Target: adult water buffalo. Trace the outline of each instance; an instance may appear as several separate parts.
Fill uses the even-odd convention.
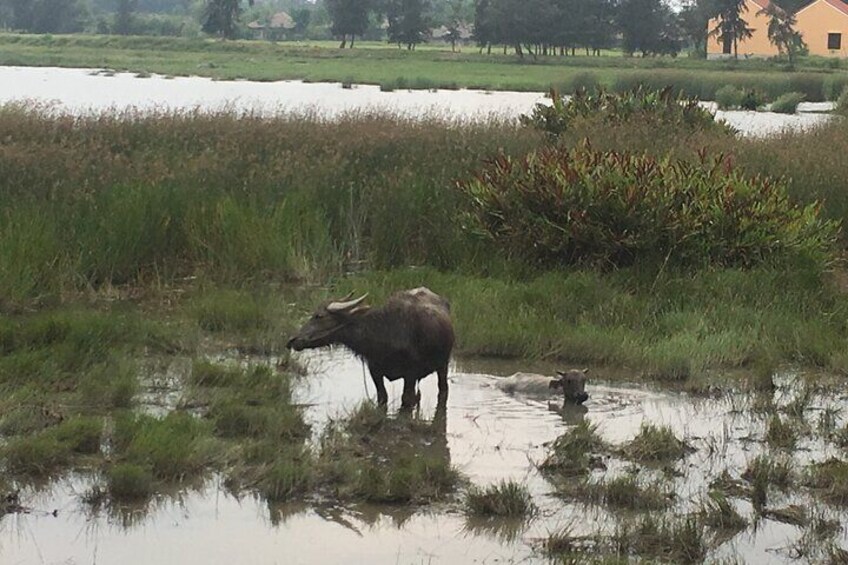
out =
[[[378,404],[386,405],[388,398],[383,379],[394,380],[404,378],[402,406],[411,407],[418,403],[420,396],[416,391],[417,382],[433,372],[438,372],[439,403],[446,401],[448,390],[448,365],[454,341],[454,334],[447,300],[424,287],[393,293],[383,306],[373,308],[364,304],[367,294],[351,300],[351,296],[320,306],[286,346],[297,351],[340,344],[346,346],[366,362],[377,390]]]

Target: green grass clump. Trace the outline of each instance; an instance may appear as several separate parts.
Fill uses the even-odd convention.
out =
[[[726,85],[715,91],[715,100],[719,109],[726,110],[737,108],[741,105],[742,97],[742,91],[738,88],[732,85]]]
[[[240,367],[218,363],[214,363],[204,360],[195,360],[192,366],[191,375],[191,380],[192,384],[202,387],[226,387],[237,386],[241,384],[244,378],[244,372]]]
[[[709,492],[708,498],[703,504],[701,510],[703,522],[706,525],[716,530],[727,532],[738,532],[747,528],[748,524],[747,520],[739,514],[739,513],[723,492],[715,490]]]
[[[109,497],[116,501],[134,501],[148,499],[154,493],[153,477],[149,470],[142,466],[135,464],[124,463],[115,465],[106,471]]]
[[[798,105],[805,100],[804,94],[797,92],[793,92],[780,95],[770,106],[770,111],[778,113],[789,114],[795,114],[797,110]]]
[[[645,485],[640,484],[636,477],[629,475],[623,475],[589,487],[587,491],[590,500],[601,502],[611,508],[645,512],[667,509],[672,502],[672,495],[657,484]]]
[[[199,326],[205,330],[213,332],[240,332],[265,328],[271,325],[267,308],[252,295],[234,290],[218,290],[204,293],[201,297],[194,301],[192,309]]]
[[[390,417],[369,403],[365,403],[344,419],[332,422],[321,438],[317,465],[319,482],[339,499],[358,500],[380,503],[420,503],[443,499],[452,494],[459,483],[459,473],[451,466],[445,433],[443,416],[428,422],[401,415]]]
[[[470,487],[465,498],[464,508],[467,515],[482,517],[530,517],[538,510],[526,486],[513,481],[507,481],[503,480],[499,483],[482,488],[474,486]]]
[[[685,456],[690,449],[685,442],[677,438],[669,426],[658,426],[648,423],[643,423],[638,434],[622,448],[623,452],[628,458],[645,463],[671,463]]]
[[[96,454],[100,452],[104,424],[102,418],[88,417],[82,416],[73,418],[63,422],[55,428],[52,432],[59,442],[69,447],[72,452],[80,454]]]
[[[578,121],[588,119],[608,125],[634,121],[667,127],[688,132],[706,130],[731,133],[730,128],[714,119],[713,114],[701,107],[696,98],[685,98],[668,87],[655,91],[640,86],[628,92],[610,93],[600,90],[591,92],[580,88],[566,101],[555,92],[551,92],[552,104],[537,104],[529,115],[525,115],[520,118],[522,124],[538,129],[554,139],[558,138]]]
[[[185,413],[173,412],[160,420],[147,415],[124,416],[116,421],[114,435],[114,448],[120,461],[143,466],[151,471],[154,477],[164,480],[180,480],[201,473],[214,459],[214,445],[207,440],[211,435],[208,427],[204,422]]]
[[[0,450],[0,455],[4,461],[6,469],[14,475],[43,478],[54,475],[68,467],[72,463],[73,453],[70,445],[59,440],[53,433],[43,432],[35,436],[17,438],[10,441]]]
[[[541,471],[547,475],[568,477],[584,475],[590,471],[590,456],[602,452],[607,446],[597,433],[597,427],[584,420],[575,427],[558,437],[551,445],[547,456],[540,466]]]
[[[707,552],[707,543],[705,537],[704,526],[695,517],[691,516],[680,519],[668,519],[658,520],[649,514],[643,517],[630,534],[628,541],[630,552],[640,557],[656,559],[678,563],[698,563],[702,562]]]
[[[792,449],[795,445],[797,438],[796,428],[791,421],[785,421],[775,414],[770,419],[768,425],[765,438],[769,446],[784,449]]]
[[[748,482],[752,488],[751,497],[755,508],[763,508],[768,501],[770,488],[774,486],[781,490],[786,490],[791,484],[793,479],[789,460],[783,459],[779,460],[763,454],[756,457],[748,463],[746,470],[742,473],[742,478]]]
[[[585,145],[572,149],[559,146],[536,151],[519,160],[501,156],[489,163],[478,175],[459,184],[467,199],[467,227],[498,248],[508,259],[546,268],[580,265],[618,267],[636,264],[669,264],[682,267],[751,267],[769,261],[807,261],[821,269],[833,261],[839,224],[819,217],[818,203],[800,208],[789,199],[785,182],[745,175],[721,157],[702,160],[700,164],[613,152],[597,151]]]
[[[305,451],[295,455],[289,454],[274,463],[267,472],[263,474],[261,486],[262,495],[270,501],[282,501],[289,500],[307,491],[311,486],[313,479],[311,456]]]
[[[848,463],[837,459],[831,459],[824,462],[815,464],[810,468],[807,484],[818,491],[824,500],[829,503],[839,506],[844,506],[848,505]]]

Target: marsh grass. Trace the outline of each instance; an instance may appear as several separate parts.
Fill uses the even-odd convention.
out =
[[[135,501],[148,499],[154,493],[154,478],[150,471],[143,466],[136,464],[125,463],[115,465],[107,470],[106,474],[108,494],[113,501]]]
[[[558,437],[549,447],[548,453],[544,461],[539,465],[539,469],[548,476],[561,477],[567,480],[571,477],[585,475],[590,471],[592,457],[604,452],[608,447],[597,432],[597,426],[583,420],[576,426]]]
[[[704,501],[701,508],[702,519],[704,524],[718,531],[732,533],[732,536],[748,527],[748,521],[742,516],[739,513],[731,502],[723,492],[718,490],[713,490],[709,492],[707,500]]]
[[[693,516],[658,519],[652,515],[648,514],[642,518],[632,531],[628,541],[631,552],[641,557],[668,560],[679,563],[697,563],[703,561],[707,551],[707,544],[705,538],[704,526]]]
[[[622,447],[622,453],[627,457],[637,462],[660,464],[670,464],[684,457],[691,449],[685,442],[677,438],[669,426],[659,426],[649,423],[643,423],[638,434],[629,442]]]
[[[834,458],[821,463],[813,464],[809,470],[806,482],[811,488],[816,490],[823,500],[833,505],[842,506],[848,505],[848,465],[843,461]]]
[[[659,484],[655,483],[644,485],[633,475],[623,475],[618,477],[598,483],[586,485],[588,500],[602,503],[611,508],[615,509],[644,512],[648,512],[667,509],[673,503],[673,494]]]
[[[470,516],[485,517],[518,517],[527,519],[533,516],[538,510],[526,486],[514,481],[503,481],[483,488],[472,485],[468,490],[465,497],[464,506],[465,513]]]
[[[771,447],[789,450],[793,449],[798,439],[796,425],[789,421],[784,421],[779,415],[775,414],[769,420],[765,438],[767,444]]]
[[[797,110],[798,105],[805,100],[805,95],[798,92],[790,92],[780,95],[770,106],[770,111],[778,113],[789,114],[795,114]]]
[[[794,482],[791,466],[791,460],[783,458],[778,459],[762,453],[750,461],[741,476],[751,487],[750,495],[755,509],[761,510],[769,500],[769,493],[772,486],[784,491]]]
[[[142,466],[150,472],[155,478],[167,481],[178,481],[198,475],[211,465],[216,455],[215,444],[209,441],[210,435],[207,424],[189,414],[178,412],[173,412],[161,419],[145,415],[123,415],[116,419],[113,440],[115,459],[121,462]]]
[[[450,497],[462,480],[459,473],[451,466],[444,428],[444,420],[438,417],[432,421],[420,420],[405,414],[389,417],[379,408],[369,403],[363,403],[343,419],[331,422],[322,436],[316,467],[320,488],[343,500],[360,500],[369,502],[395,504],[409,503],[418,504]]]

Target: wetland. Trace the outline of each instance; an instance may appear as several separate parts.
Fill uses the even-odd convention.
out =
[[[848,314],[841,224],[848,210],[844,161],[848,140],[838,116],[806,128],[746,136],[699,119],[681,126],[675,105],[660,107],[649,93],[644,114],[616,113],[618,101],[594,115],[571,118],[556,138],[513,118],[533,106],[483,120],[393,114],[384,108],[320,115],[246,108],[79,108],[18,101],[0,106],[0,560],[17,563],[182,562],[332,563],[356,557],[377,563],[482,562],[844,562],[846,558]],[[411,413],[399,409],[400,384],[390,386],[387,412],[373,406],[374,389],[360,361],[342,349],[290,355],[284,344],[317,303],[355,291],[377,304],[395,290],[425,285],[450,299],[457,339],[447,404],[438,405],[435,375],[421,382],[422,405]],[[589,400],[581,407],[566,406],[554,395],[509,394],[496,383],[518,371],[554,375],[556,370],[590,367]],[[549,234],[560,210],[572,211],[567,230]],[[617,182],[653,191],[616,191]],[[125,81],[80,73],[79,80]],[[699,203],[680,212],[677,202]]]

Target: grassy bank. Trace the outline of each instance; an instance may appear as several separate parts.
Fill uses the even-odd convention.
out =
[[[399,50],[384,44],[361,44],[357,49],[340,50],[327,43],[270,43],[251,41],[224,42],[200,39],[99,36],[47,36],[0,34],[0,64],[9,65],[109,68],[136,72],[172,75],[199,75],[222,79],[282,80],[289,79],[376,84],[387,90],[406,88],[453,88],[464,87],[494,90],[545,91],[552,87],[570,92],[577,86],[601,85],[621,91],[640,83],[658,87],[670,84],[702,99],[714,99],[716,90],[727,85],[758,90],[771,100],[787,92],[802,92],[808,101],[836,99],[848,80],[848,75],[837,60],[805,59],[790,73],[782,63],[761,60],[739,61],[706,61],[691,59],[609,57],[547,57],[519,59],[496,50],[491,54],[482,54],[472,47],[456,54],[444,49]]]
[[[369,290],[376,301],[394,288],[427,284],[454,301],[461,354],[541,357],[633,367],[645,375],[680,380],[712,368],[747,367],[760,361],[791,362],[845,371],[846,307],[838,276],[821,273],[805,264],[774,263],[748,270],[716,269],[681,271],[647,263],[609,272],[587,270],[544,273],[519,261],[503,259],[496,247],[466,230],[465,201],[455,182],[473,175],[487,158],[502,153],[520,155],[545,143],[543,135],[507,122],[478,125],[414,122],[386,116],[354,115],[329,124],[314,117],[282,116],[272,119],[224,114],[107,115],[83,118],[50,115],[35,109],[8,106],[0,112],[0,138],[7,140],[0,150],[0,307],[11,313],[122,289],[181,288],[187,277],[238,289],[282,280],[330,283],[336,291]],[[786,175],[794,202],[807,203],[823,198],[822,214],[842,221],[848,212],[847,175],[840,162],[848,147],[848,136],[839,122],[809,133],[746,141],[718,132],[681,134],[673,128],[645,128],[641,124],[601,125],[588,122],[566,132],[562,143],[575,144],[588,136],[597,147],[673,153],[694,161],[698,149],[727,153],[746,174]],[[225,290],[212,298],[191,303],[203,316],[205,330],[235,322],[249,342],[272,343],[264,300]],[[338,278],[342,273],[363,268],[374,271],[360,278]],[[312,306],[301,302],[300,315]],[[391,270],[414,265],[428,268]]]

